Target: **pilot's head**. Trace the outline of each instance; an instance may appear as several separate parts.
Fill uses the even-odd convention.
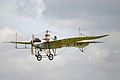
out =
[[[57,40],[57,36],[54,36],[54,40]]]
[[[50,36],[50,34],[46,33],[45,36],[47,38],[51,37]]]

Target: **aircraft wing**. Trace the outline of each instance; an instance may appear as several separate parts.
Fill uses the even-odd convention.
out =
[[[84,46],[87,46],[87,44],[89,44],[89,43],[102,43],[102,42],[95,42],[95,41],[91,41],[91,42],[90,41],[83,42],[84,40],[92,40],[92,39],[98,39],[98,38],[102,38],[108,36],[108,35],[102,35],[102,36],[91,36],[91,37],[75,37],[75,38],[67,38],[67,39],[61,39],[61,40],[52,41],[48,43],[50,44],[50,48],[62,48],[62,47],[78,47],[78,46],[83,46],[84,47]],[[47,44],[46,42],[45,44]],[[84,45],[84,46],[83,45]]]
[[[101,36],[93,36],[81,37],[77,37],[64,39],[62,40],[71,41],[77,41],[90,40],[102,38],[110,35],[103,35]]]
[[[77,42],[77,44],[84,43],[103,43],[105,42],[97,41],[86,41],[84,42],[80,41],[82,42]]]
[[[18,42],[14,41],[10,41],[12,42],[3,42],[6,43],[12,43],[23,44],[31,44],[31,42],[29,41],[16,41]]]

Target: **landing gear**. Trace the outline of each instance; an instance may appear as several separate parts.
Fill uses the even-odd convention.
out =
[[[53,60],[54,56],[53,53],[52,55],[50,50],[49,49],[46,53],[47,56],[50,61]],[[35,55],[38,61],[41,61],[42,59],[42,55],[38,52],[40,52],[39,50]],[[43,56],[44,56],[44,55],[43,54]]]
[[[55,57],[56,55],[56,49],[52,49],[52,50],[54,54]]]
[[[49,54],[48,57],[49,60],[53,60],[53,54]]]
[[[40,61],[42,60],[42,56],[40,54],[37,56],[37,60]]]
[[[42,55],[39,54],[39,50],[38,53],[35,55],[38,61],[41,61],[42,59]]]
[[[50,48],[49,50],[48,53],[49,51],[48,58],[49,60],[53,60],[54,55],[52,54],[51,53]]]

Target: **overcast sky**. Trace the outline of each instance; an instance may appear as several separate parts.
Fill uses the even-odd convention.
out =
[[[120,78],[120,45],[119,40],[120,42],[120,35],[119,37],[120,31],[120,1],[118,0],[0,0],[0,56],[0,80],[34,80],[32,79],[39,80],[75,80],[119,80]],[[89,35],[97,35],[110,34],[110,36],[99,40],[104,41],[106,42],[102,44],[94,44],[90,45],[86,48],[85,49],[85,53],[80,52],[80,50],[76,48],[72,48],[58,49],[57,52],[58,56],[55,57],[53,61],[49,61],[46,57],[40,62],[39,63],[33,55],[32,57],[30,50],[17,50],[13,47],[16,45],[9,44],[5,44],[1,43],[4,41],[8,41],[15,40],[15,33],[18,32],[19,34],[19,39],[22,40],[30,40],[32,34],[35,34],[41,38],[44,37],[44,33],[46,30],[50,30],[52,35],[57,35],[59,39],[60,38],[65,38],[69,37],[78,36],[78,27],[80,27],[82,32],[85,36]]]

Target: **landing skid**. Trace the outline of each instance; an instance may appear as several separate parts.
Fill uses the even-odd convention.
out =
[[[84,53],[84,52],[83,48],[80,48],[79,47],[80,51]]]

